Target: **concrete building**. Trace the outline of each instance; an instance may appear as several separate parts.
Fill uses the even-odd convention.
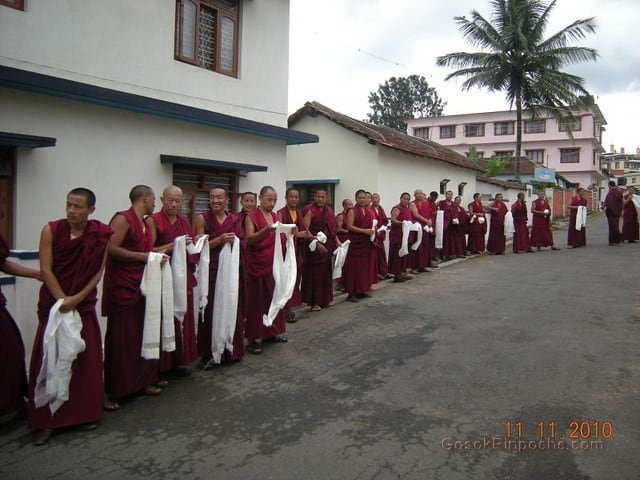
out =
[[[636,149],[635,153],[626,153],[623,146],[618,153],[614,145],[611,145],[610,152],[602,154],[602,167],[608,171],[609,175],[615,179],[619,185],[637,185],[631,180],[637,178],[640,173],[640,148]]]

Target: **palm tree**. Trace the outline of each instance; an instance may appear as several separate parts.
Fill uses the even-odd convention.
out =
[[[516,107],[516,125],[515,176],[519,180],[522,133],[522,116],[523,108],[531,112],[534,119],[541,110],[546,110],[558,118],[573,119],[572,108],[581,106],[585,99],[591,98],[583,86],[584,80],[580,77],[559,70],[569,63],[597,60],[598,54],[596,50],[584,47],[568,46],[569,42],[584,38],[589,33],[595,33],[596,23],[593,17],[575,21],[558,32],[545,39],[544,33],[556,1],[548,3],[538,0],[491,0],[492,12],[491,23],[475,10],[471,11],[471,19],[455,17],[456,22],[468,43],[483,50],[475,53],[459,52],[437,57],[437,65],[460,69],[446,76],[446,80],[459,77],[467,78],[462,85],[462,90],[469,90],[474,87],[486,88],[490,91],[504,91],[511,108]]]

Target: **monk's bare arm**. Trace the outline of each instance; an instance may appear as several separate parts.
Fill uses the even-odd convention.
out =
[[[252,219],[248,215],[245,219],[245,229],[248,243],[258,243],[267,236],[271,229],[271,226],[268,226],[256,231],[255,226]]]
[[[115,260],[126,262],[137,262],[146,263],[148,258],[148,253],[144,252],[134,252],[122,247],[121,246],[127,233],[129,226],[125,217],[118,213],[111,221],[110,226],[114,233],[111,237],[107,248],[109,256]]]
[[[346,222],[346,227],[349,232],[357,233],[369,236],[374,233],[374,229],[365,229],[354,226],[355,217],[355,213],[353,209],[348,211]]]
[[[395,208],[393,208],[391,212],[391,223],[397,225],[402,225],[402,221],[398,220],[398,217],[400,213],[399,209]]]
[[[53,243],[53,235],[48,224],[42,229],[39,250],[39,255],[42,278],[52,296],[57,299],[65,298],[66,296],[52,270],[53,260],[53,251],[52,247]]]
[[[21,277],[37,279],[38,280],[42,280],[41,271],[26,267],[12,261],[6,260],[0,269],[3,272],[12,275]]]
[[[428,223],[430,224],[431,222],[430,220],[426,218],[419,214],[417,207],[413,202],[409,206],[411,212],[413,216],[413,218],[421,222]]]

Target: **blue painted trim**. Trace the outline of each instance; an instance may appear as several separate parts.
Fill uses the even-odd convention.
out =
[[[284,141],[288,145],[312,143],[318,143],[320,137],[316,135],[233,116],[180,104],[74,81],[0,65],[0,86],[36,93],[55,96],[108,107],[141,113],[229,130],[241,133]]]
[[[15,147],[24,147],[31,148],[50,147],[56,145],[56,138],[21,134],[6,132],[0,132],[0,145]]]
[[[9,285],[15,285],[16,283],[16,278],[13,276],[1,276],[0,279],[0,286]]]
[[[23,260],[38,260],[39,258],[39,251],[35,250],[24,250],[22,251],[10,251],[9,256],[9,257],[13,258],[17,258]]]
[[[339,184],[341,180],[337,179],[322,179],[318,180],[287,180],[286,183],[287,185],[296,184]]]
[[[173,164],[187,166],[205,167],[242,172],[264,172],[268,170],[268,166],[230,162],[217,160],[213,160],[189,157],[168,155],[161,155],[161,164]]]

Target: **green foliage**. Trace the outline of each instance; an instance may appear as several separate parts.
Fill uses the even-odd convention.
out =
[[[468,153],[467,157],[469,161],[470,161],[476,165],[479,165],[479,159],[477,149],[475,146],[471,146]]]
[[[492,177],[499,176],[504,170],[506,166],[512,158],[499,157],[494,155],[487,161],[487,165],[485,173],[486,177]]]
[[[438,95],[434,87],[430,87],[424,76],[414,75],[406,77],[392,77],[380,85],[376,92],[370,92],[368,100],[372,113],[367,114],[367,121],[379,125],[384,125],[405,133],[407,128],[406,119],[420,117],[432,117],[441,115],[446,104]]]

